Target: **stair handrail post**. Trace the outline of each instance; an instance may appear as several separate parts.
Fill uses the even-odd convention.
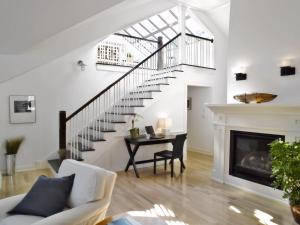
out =
[[[182,64],[186,63],[186,15],[187,7],[184,5],[180,5],[179,8],[179,27],[181,34],[179,41],[179,63]]]
[[[66,124],[67,122],[66,111],[59,111],[59,149],[66,149]]]
[[[158,52],[157,63],[158,70],[162,69],[164,64],[163,59],[163,54],[162,50]],[[160,49],[163,45],[163,37],[161,36],[159,36],[157,42],[157,49]]]

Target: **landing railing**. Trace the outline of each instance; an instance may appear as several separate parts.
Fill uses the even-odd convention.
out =
[[[121,121],[123,115],[134,115],[133,106],[139,105],[142,98],[146,98],[149,93],[149,81],[160,74],[170,72],[179,64],[178,59],[178,51],[179,39],[180,33],[178,35],[159,48],[117,80],[110,85],[70,115],[66,116],[66,111],[60,111],[59,148],[70,150],[69,158],[80,159],[82,151],[90,151],[93,141],[102,141],[104,132],[111,132],[113,128],[112,124]]]
[[[185,64],[207,68],[214,68],[215,66],[214,57],[215,59],[214,52],[214,40],[190,34],[186,34],[186,38],[185,57]]]

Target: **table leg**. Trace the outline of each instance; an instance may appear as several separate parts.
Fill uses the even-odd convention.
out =
[[[131,143],[126,142],[127,149],[129,154],[130,158],[125,169],[125,172],[127,172],[131,164],[133,166],[136,177],[138,178],[140,177],[136,166],[134,158],[136,154],[139,147],[139,146],[137,143],[132,151],[130,144]]]

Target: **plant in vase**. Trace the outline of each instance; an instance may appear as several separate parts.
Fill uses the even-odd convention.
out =
[[[141,115],[137,114],[135,114],[132,119],[131,121],[132,125],[132,128],[128,131],[130,131],[130,134],[132,138],[138,138],[140,135],[139,130],[140,129],[135,127],[135,122],[137,122],[141,119],[143,119],[143,117]]]
[[[9,139],[5,141],[6,153],[5,155],[6,159],[6,171],[7,175],[13,175],[15,174],[15,170],[16,156],[18,152],[20,146],[24,140],[24,137],[19,137],[15,138]]]
[[[292,213],[295,220],[300,225],[300,142],[289,143],[280,140],[276,140],[270,144],[271,148],[272,166],[272,174],[275,179],[274,184],[275,187],[283,190],[284,194],[283,197],[289,200]]]
[[[129,52],[128,52],[126,56],[127,56],[127,62],[129,63],[133,63],[133,54]]]

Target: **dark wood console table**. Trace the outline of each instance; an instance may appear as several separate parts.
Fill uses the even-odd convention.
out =
[[[141,164],[150,163],[154,161],[152,157],[152,159],[137,161],[135,161],[135,156],[140,146],[160,144],[168,143],[172,143],[175,140],[176,136],[174,135],[170,135],[168,136],[164,136],[166,137],[160,139],[156,139],[146,138],[145,136],[141,136],[140,138],[133,139],[130,137],[126,137],[124,138],[129,155],[129,160],[125,169],[125,171],[126,173],[131,165],[133,166],[136,177],[138,178],[140,177],[136,166],[137,164]],[[134,146],[133,150],[131,146],[132,145]],[[160,159],[163,160],[165,159]],[[159,161],[161,160],[156,160]]]

